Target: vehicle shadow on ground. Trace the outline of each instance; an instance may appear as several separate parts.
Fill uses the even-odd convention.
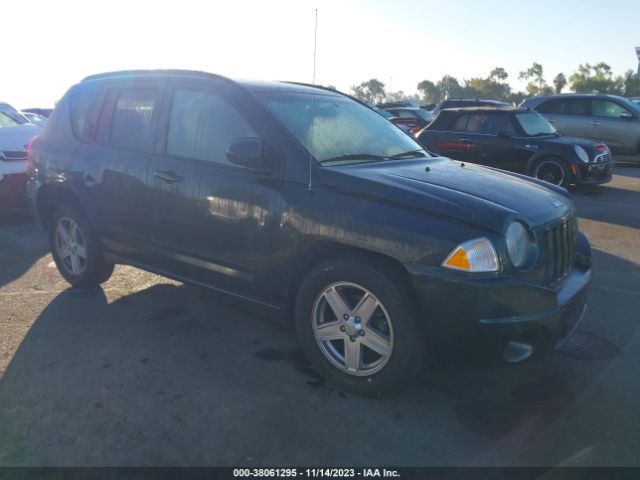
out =
[[[629,190],[625,189],[605,186],[576,189],[572,190],[572,199],[576,205],[578,216],[582,218],[634,228],[640,228],[640,216],[637,215],[637,207],[640,206],[640,191]]]
[[[638,296],[631,290],[640,285],[640,266],[599,250],[594,250],[594,278],[591,288],[587,315],[578,329],[562,348],[549,356],[525,364],[498,368],[467,368],[437,369],[421,381],[430,388],[443,390],[450,396],[455,414],[465,427],[493,443],[493,448],[507,448],[514,451],[515,463],[547,458],[547,464],[558,464],[563,458],[552,460],[552,448],[559,452],[566,448],[565,459],[580,448],[545,443],[544,438],[549,429],[586,409],[592,413],[583,416],[586,422],[591,422],[592,428],[587,427],[583,438],[578,439],[584,447],[602,444],[601,432],[611,427],[606,424],[610,417],[599,422],[593,419],[607,402],[606,396],[598,398],[598,403],[585,402],[584,393],[594,388],[607,392],[607,388],[599,383],[606,381],[611,363],[625,359],[625,350],[637,336],[640,326],[636,321]],[[610,399],[611,405],[624,411],[624,399]],[[544,454],[529,445],[543,442]],[[479,462],[483,464],[486,457],[481,456]]]
[[[298,347],[294,332],[237,308],[198,288],[159,284],[108,303],[104,291],[66,290],[53,299],[32,325],[0,381],[0,465],[168,465],[343,464],[446,465],[483,464],[496,453],[517,455],[532,440],[542,438],[553,424],[562,420],[590,387],[599,382],[609,363],[623,355],[626,342],[633,338],[639,325],[631,321],[636,299],[622,293],[593,289],[591,300],[593,307],[573,341],[562,351],[537,362],[506,368],[435,367],[398,394],[379,399],[362,399],[333,389],[314,371]],[[595,262],[640,278],[639,266],[598,251]],[[614,335],[603,328],[602,318],[619,325]],[[455,438],[455,442],[440,442],[442,437]]]
[[[9,214],[2,212],[0,216],[0,287],[20,277],[39,259],[48,253],[48,243],[45,231],[35,224],[31,218],[25,215]]]
[[[616,175],[634,178],[640,178],[640,163],[617,163],[614,172],[615,176]]]

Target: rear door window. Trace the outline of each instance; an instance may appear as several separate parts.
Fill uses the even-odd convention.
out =
[[[119,89],[117,93],[111,123],[109,138],[109,142],[117,146],[143,151],[151,149],[152,139],[152,122],[161,93],[160,87],[135,87]]]
[[[587,115],[588,112],[587,107],[588,102],[586,99],[576,98],[568,98],[566,99],[554,99],[546,101],[537,107],[536,110],[541,113],[567,115]]]

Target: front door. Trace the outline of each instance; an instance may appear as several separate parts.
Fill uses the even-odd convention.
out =
[[[265,279],[279,242],[279,221],[282,205],[279,195],[280,175],[265,175],[228,163],[225,150],[235,138],[261,136],[260,122],[256,121],[239,98],[227,87],[214,81],[183,81],[171,83],[163,109],[162,143],[150,162],[149,175],[155,212],[154,242],[158,256],[156,260],[161,269],[225,291],[260,299],[266,297]]]
[[[603,141],[611,150],[615,154],[633,154],[637,153],[640,125],[637,116],[621,105],[614,101],[602,99],[593,99],[591,103],[590,133],[589,137]]]
[[[509,114],[496,112],[477,112],[471,115],[467,124],[467,136],[470,140],[469,161],[476,163],[506,170],[517,170],[522,169],[513,151],[514,138],[517,134]]]

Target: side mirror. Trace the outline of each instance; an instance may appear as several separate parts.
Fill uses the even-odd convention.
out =
[[[627,120],[630,120],[634,118],[634,117],[631,113],[625,112],[624,112],[619,115],[619,118]]]
[[[501,131],[497,133],[498,138],[509,139],[513,136],[511,134],[505,131]]]
[[[229,145],[226,151],[226,156],[229,162],[263,174],[271,174],[276,171],[275,164],[276,166],[275,157],[272,150],[264,140],[254,137],[241,137],[233,140]]]

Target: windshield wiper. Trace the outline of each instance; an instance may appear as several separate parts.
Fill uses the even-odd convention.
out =
[[[531,135],[533,137],[546,136],[557,135],[557,132],[541,132]]]
[[[395,159],[407,157],[426,157],[425,153],[423,149],[418,149],[420,150],[416,150],[408,151],[396,154],[389,157],[387,158],[394,159]]]
[[[364,153],[353,153],[351,154],[347,154],[334,157],[322,160],[318,163],[323,164],[333,162],[355,160],[385,160],[389,157]]]

